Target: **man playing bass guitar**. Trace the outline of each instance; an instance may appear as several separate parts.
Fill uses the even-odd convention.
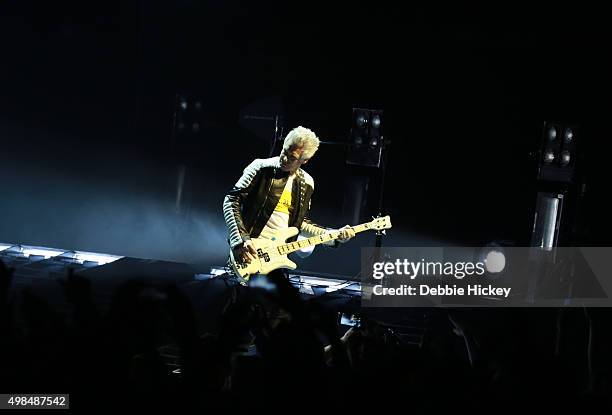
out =
[[[228,229],[231,255],[236,262],[248,264],[258,259],[258,253],[252,239],[274,239],[276,235],[291,227],[297,228],[302,236],[307,238],[328,234],[330,230],[311,222],[308,217],[314,185],[314,179],[300,167],[311,159],[319,147],[319,140],[313,131],[300,126],[290,131],[286,136],[280,156],[264,159],[256,159],[245,168],[242,175],[231,190],[225,197],[223,205],[224,218]],[[337,246],[338,242],[343,243],[355,236],[355,231],[347,225],[340,229],[335,239],[325,242],[326,245]],[[288,242],[296,240],[297,235],[289,237]]]

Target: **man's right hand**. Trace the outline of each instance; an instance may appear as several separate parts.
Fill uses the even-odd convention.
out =
[[[257,255],[256,251],[253,244],[251,240],[248,240],[233,248],[233,254],[235,259],[240,261],[244,263],[250,263],[251,261],[256,259]]]

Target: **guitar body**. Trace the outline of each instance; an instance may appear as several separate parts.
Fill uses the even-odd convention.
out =
[[[233,271],[242,278],[246,279],[255,274],[266,274],[278,268],[296,269],[298,266],[285,255],[279,253],[277,247],[286,243],[286,240],[298,234],[299,230],[295,227],[289,227],[289,228],[278,230],[274,232],[272,239],[258,238],[251,239],[257,254],[257,258],[249,263],[243,263],[236,260],[233,255],[233,251],[230,250],[230,260]]]

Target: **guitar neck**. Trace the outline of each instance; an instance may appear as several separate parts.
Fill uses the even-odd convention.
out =
[[[333,231],[324,234],[293,242],[280,245],[277,248],[279,252],[284,255],[306,248],[338,239],[341,233],[340,231]],[[357,225],[352,227],[355,233],[358,233],[372,229],[372,223],[368,222],[363,224]]]

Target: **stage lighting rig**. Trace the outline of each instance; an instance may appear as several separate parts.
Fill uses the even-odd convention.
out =
[[[383,114],[383,110],[377,110],[358,108],[353,108],[353,119],[346,159],[346,164],[368,167],[380,168],[383,160],[384,140],[382,128]]]
[[[576,142],[577,126],[565,124],[545,122],[542,135],[543,135],[538,168],[538,180],[565,183],[570,183],[574,179],[577,150]]]

